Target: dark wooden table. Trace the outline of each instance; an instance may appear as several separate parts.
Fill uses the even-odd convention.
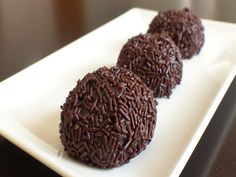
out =
[[[160,9],[160,7],[168,8],[171,3],[163,5],[162,3],[153,3],[153,1],[148,1],[144,3],[140,1],[113,1],[105,0],[101,1],[63,0],[44,0],[40,1],[32,0],[23,0],[19,1],[5,0],[0,0],[0,81],[6,78],[39,60],[69,43],[133,7],[138,6],[147,8]],[[208,176],[220,177],[224,176],[227,177],[236,176],[236,94],[234,94],[236,87],[236,80],[234,80],[226,95],[191,157],[181,175],[183,177],[201,177]],[[3,138],[0,138],[0,176],[8,177],[17,176],[60,176]]]

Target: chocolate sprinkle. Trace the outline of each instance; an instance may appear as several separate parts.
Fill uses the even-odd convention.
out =
[[[167,33],[163,33],[159,34],[141,34],[130,39],[128,41],[123,47],[121,51],[118,59],[117,66],[124,67],[132,71],[139,76],[148,87],[154,91],[154,96],[159,97],[170,96],[174,87],[181,82],[182,74],[182,61],[180,52],[178,48],[170,37]]]
[[[153,19],[149,27],[148,33],[153,33],[168,32],[170,36],[171,36],[175,43],[179,48],[181,52],[183,58],[188,59],[189,59],[194,55],[199,53],[204,43],[205,38],[204,35],[204,28],[201,23],[201,20],[190,11],[190,10],[186,8],[181,11],[176,10],[172,10],[161,12]]]
[[[116,167],[128,162],[132,158],[136,156],[145,149],[152,139],[156,123],[156,117],[157,113],[156,106],[157,103],[154,98],[153,93],[137,76],[130,71],[123,68],[113,67],[110,69],[103,67],[94,72],[87,74],[81,81],[79,80],[75,88],[70,93],[62,107],[60,129],[60,138],[69,156],[93,166],[104,168]]]

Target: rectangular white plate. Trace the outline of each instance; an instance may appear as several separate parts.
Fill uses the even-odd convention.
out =
[[[141,177],[145,176],[154,177],[178,176],[183,168],[212,117],[235,75],[236,51],[236,25],[205,20],[203,22],[205,29],[205,34],[206,38],[205,43],[199,55],[189,60],[184,60],[183,77],[181,85],[176,88],[169,99],[159,99],[157,127],[152,141],[145,151],[125,165],[115,169],[104,170],[88,167],[67,157],[63,150],[59,137],[58,128],[60,120],[60,107],[64,102],[70,90],[76,85],[76,81],[84,76],[87,72],[91,72],[102,66],[114,66],[121,48],[128,38],[141,33],[145,33],[151,20],[157,13],[153,11],[135,8],[131,10],[105,25],[72,43],[31,66],[0,83],[0,134],[46,165],[62,175],[71,176],[90,177],[94,176],[99,177],[116,177],[120,176],[131,177]]]

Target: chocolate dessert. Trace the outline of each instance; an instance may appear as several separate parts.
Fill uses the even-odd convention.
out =
[[[172,94],[172,89],[178,84],[180,84],[182,76],[182,61],[180,52],[178,48],[170,37],[167,33],[157,33],[153,34],[147,33],[149,34],[141,34],[130,39],[128,41],[123,47],[118,58],[117,66],[126,68],[130,70],[140,77],[143,82],[151,89],[154,91],[154,97],[168,97]]]
[[[116,167],[126,163],[132,158],[136,156],[145,149],[152,139],[156,123],[156,117],[157,113],[156,106],[157,103],[154,98],[153,93],[141,80],[140,78],[130,71],[124,68],[114,67],[110,69],[103,67],[93,72],[86,75],[83,79],[78,81],[76,86],[70,93],[62,107],[60,129],[60,138],[69,156],[75,159],[100,168],[107,168]]]
[[[171,10],[160,12],[158,14],[152,21],[149,27],[148,32],[149,33],[155,33],[168,32],[177,46],[178,46],[181,52],[183,58],[188,59],[189,59],[194,55],[199,53],[204,43],[204,28],[202,24],[200,19],[189,10],[189,9],[186,8],[182,10]]]

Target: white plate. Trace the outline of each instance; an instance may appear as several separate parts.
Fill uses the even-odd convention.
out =
[[[125,165],[118,168],[103,170],[89,167],[70,159],[63,151],[63,148],[59,139],[58,127],[60,119],[60,105],[63,104],[68,93],[75,85],[77,80],[83,77],[87,72],[91,72],[102,66],[112,66],[116,64],[117,59],[120,49],[127,40],[129,38],[140,33],[145,33],[151,20],[157,12],[135,8],[89,34],[63,48],[6,80],[0,83],[0,134],[5,137],[28,153],[60,174],[70,176],[90,177],[94,176],[99,177],[116,177],[120,176],[131,177],[142,177],[148,175],[150,177],[178,176],[183,168],[208,124],[231,82],[235,75],[236,52],[236,25],[204,20],[206,41],[199,55],[189,60],[184,60],[184,68],[183,77],[181,85],[176,88],[169,99],[159,99],[157,126],[153,140],[145,151]]]

